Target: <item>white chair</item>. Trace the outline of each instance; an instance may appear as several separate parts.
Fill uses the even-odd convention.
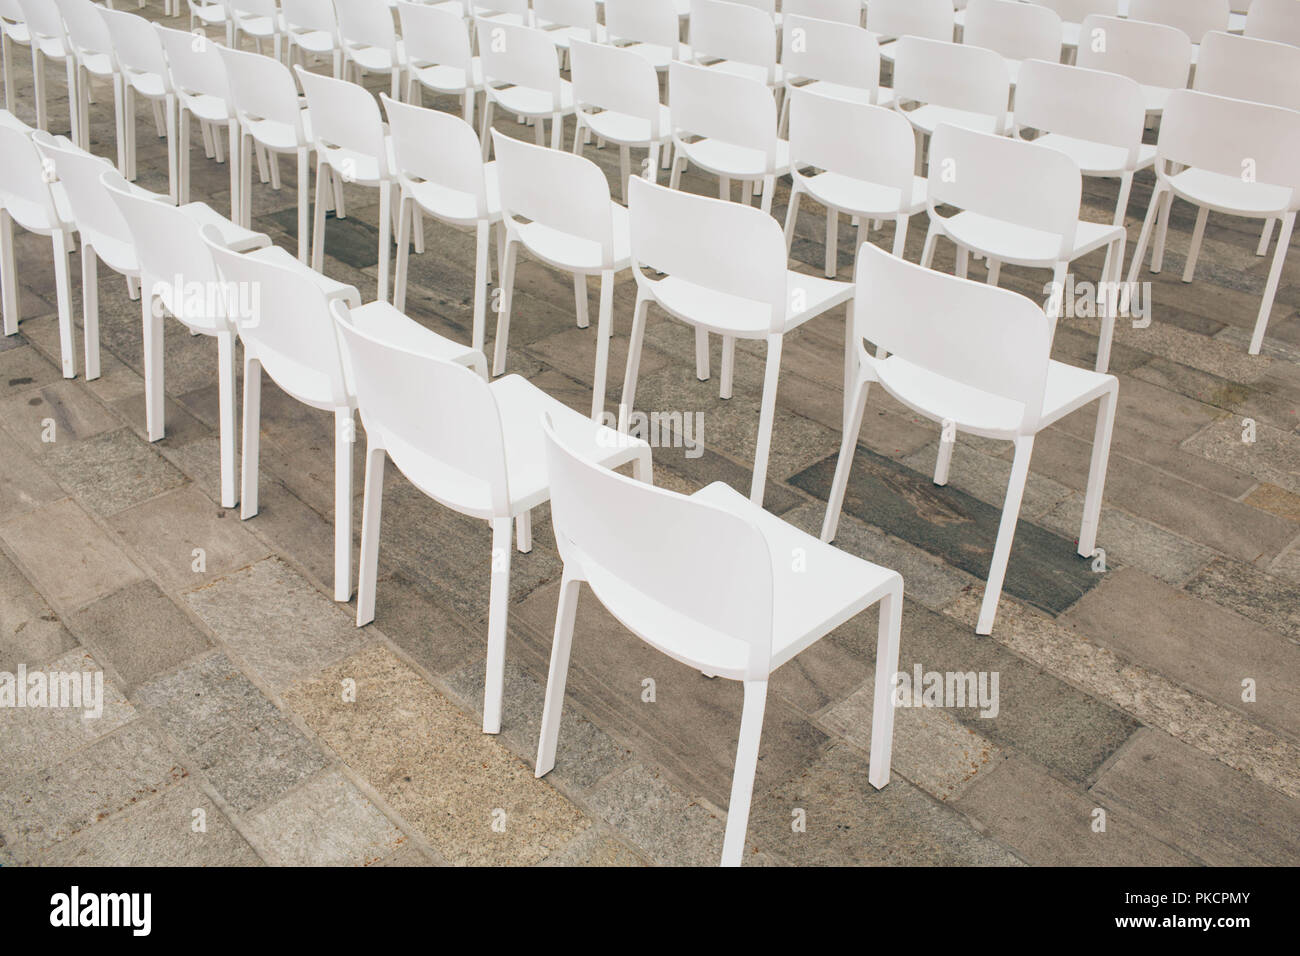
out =
[[[1171,94],[1162,119],[1155,164],[1157,180],[1130,270],[1129,283],[1136,281],[1157,214],[1167,223],[1173,198],[1181,198],[1199,207],[1183,280],[1191,282],[1209,210],[1254,219],[1281,219],[1281,230],[1248,351],[1259,355],[1300,204],[1300,165],[1295,161],[1300,149],[1300,113],[1275,106],[1184,90]],[[1161,271],[1165,228],[1160,227],[1150,264],[1153,272]]]
[[[1086,18],[1082,26],[1076,61],[1079,67],[1117,73],[1129,77],[1141,85],[1147,115],[1159,115],[1171,91],[1186,88],[1193,59],[1193,46],[1188,36],[1176,27],[1127,19],[1092,15]]]
[[[927,204],[930,226],[920,264],[930,267],[939,236],[945,236],[957,246],[957,275],[965,278],[969,252],[975,252],[988,257],[988,284],[996,286],[1002,263],[1053,270],[1048,308],[1053,330],[1062,304],[1061,297],[1070,263],[1094,251],[1107,248],[1098,295],[1101,324],[1096,370],[1106,372],[1119,300],[1118,287],[1122,272],[1126,232],[1122,226],[1080,220],[1082,181],[1079,167],[1069,155],[1049,147],[944,125],[937,129],[931,143]],[[938,213],[941,206],[961,210],[947,217]]]
[[[549,118],[552,124],[550,144],[553,149],[561,149],[564,117],[572,114],[575,108],[572,87],[568,81],[561,79],[555,48],[546,32],[498,20],[479,19],[477,26],[486,98],[480,135],[484,161],[488,158],[493,139],[489,136],[494,109],[498,104],[503,111],[534,122],[537,144],[545,143],[544,121]]]
[[[1012,0],[970,0],[967,10],[962,43],[994,50],[1006,59],[1011,85],[1016,86],[1021,62],[1032,59],[1058,62],[1061,57],[1063,30],[1061,17],[1048,7]]]
[[[178,200],[177,147],[175,134],[176,100],[162,44],[152,22],[136,14],[105,9],[101,12],[113,43],[113,53],[117,68],[119,128],[125,146],[126,170],[119,170],[127,180],[135,181],[137,172],[136,151],[135,106],[136,96],[142,97],[152,104],[158,136],[167,140],[169,193],[173,202]]]
[[[234,49],[240,49],[241,36],[252,37],[256,51],[260,54],[264,53],[263,41],[270,40],[272,44],[272,54],[276,60],[281,59],[284,33],[284,23],[276,0],[226,0],[228,16],[227,23],[227,44]]]
[[[787,131],[792,90],[796,88],[866,104],[887,105],[892,101],[892,91],[879,85],[880,51],[875,35],[855,24],[848,24],[787,13],[784,20],[783,57],[785,96],[782,103],[780,133],[784,136]]]
[[[247,228],[252,222],[252,155],[255,144],[260,157],[263,150],[271,154],[271,186],[278,189],[280,184],[275,156],[286,153],[296,156],[298,205],[297,230],[298,259],[304,263],[309,260],[310,156],[313,146],[310,117],[300,100],[292,72],[277,60],[253,53],[222,48],[219,52],[224,64],[235,113],[230,136],[230,158],[237,168],[231,173],[239,176],[239,189],[232,193],[232,219]]]
[[[782,0],[783,30],[787,27],[788,19],[792,16],[858,26],[862,24],[862,0]]]
[[[893,61],[895,54],[894,43],[898,38],[909,36],[951,43],[954,39],[955,15],[953,0],[871,0],[867,5],[865,25],[880,41],[882,59]]]
[[[552,489],[552,512],[557,542],[564,563],[535,773],[540,778],[554,768],[573,632],[582,583],[629,630],[667,656],[706,673],[744,682],[744,702],[721,863],[738,867],[742,862],[770,674],[834,629],[873,605],[880,604],[868,783],[879,790],[889,781],[893,720],[893,676],[897,672],[904,580],[894,572],[827,546],[751,503],[719,481],[688,497],[604,470],[579,455],[564,432],[547,424],[547,457]],[[807,569],[791,570],[790,554],[806,554]]]
[[[335,315],[356,387],[357,404],[368,435],[357,622],[361,627],[375,618],[376,581],[385,462],[389,457],[408,480],[428,496],[459,513],[489,521],[492,532],[491,575],[483,731],[494,734],[500,732],[509,592],[512,518],[518,527],[518,550],[531,550],[530,511],[550,498],[541,419],[546,413],[590,459],[613,468],[631,462],[637,475],[649,475],[650,453],[645,442],[630,440],[568,408],[521,377],[513,374],[488,385],[483,355],[439,337],[406,319],[413,328],[400,338],[375,325],[364,309],[350,313],[336,304]]]
[[[359,83],[364,73],[387,73],[390,77],[390,95],[395,99],[401,97],[403,89],[402,77],[405,69],[405,55],[403,43],[398,37],[389,0],[334,0],[338,21],[338,31],[343,53],[343,79],[349,79],[348,66],[351,65],[355,80]]]
[[[190,15],[190,24],[189,28],[191,32],[203,32],[210,28],[219,28],[224,34],[227,30],[228,16],[226,0],[186,0]]]
[[[76,88],[76,61],[59,8],[48,0],[16,0],[22,12],[31,44],[34,94],[37,117],[37,128],[44,130],[49,128],[45,67],[47,61],[64,64],[67,81],[71,130],[75,133],[80,127],[77,110],[79,104]]]
[[[0,49],[2,49],[5,92],[5,109],[12,114],[15,109],[15,95],[16,83],[13,64],[14,45],[31,47],[32,43],[31,35],[22,8],[17,0],[0,0]]]
[[[646,148],[649,154],[644,166],[647,178],[656,179],[662,150],[671,148],[672,124],[668,108],[660,104],[658,75],[651,64],[633,52],[609,45],[589,43],[576,38],[570,44],[571,74],[577,124],[573,153],[581,155],[586,136],[593,133],[601,141],[619,146],[621,194],[625,203],[631,170],[631,148]]]
[[[68,254],[71,248],[74,225],[69,214],[58,207],[51,188],[54,177],[31,139],[31,130],[6,111],[0,113],[0,307],[3,311],[4,335],[9,336],[19,332],[20,292],[15,254],[13,227],[15,222],[28,232],[49,237],[52,241],[56,299],[60,337],[62,374],[67,379],[75,376],[75,335],[71,314],[71,291]]]
[[[193,333],[216,337],[218,346],[220,501],[223,508],[233,508],[237,502],[235,462],[236,448],[236,374],[235,345],[237,330],[231,315],[242,314],[260,290],[223,288],[212,255],[201,234],[205,223],[221,232],[226,246],[237,253],[270,246],[270,237],[241,229],[228,221],[216,224],[217,214],[205,206],[176,207],[130,186],[112,169],[102,173],[101,181],[124,220],[135,249],[141,282],[145,343],[145,375],[155,426],[163,430],[163,317],[170,314]],[[227,295],[238,300],[227,304]]]
[[[770,14],[754,7],[727,0],[692,0],[690,22],[690,56],[693,63],[706,66],[716,71],[753,80],[775,89],[783,83],[784,73],[778,60],[775,22]]]
[[[568,50],[571,40],[576,39],[592,42],[605,42],[605,32],[598,20],[596,0],[532,0],[533,25],[547,33],[557,48],[563,52]]]
[[[476,257],[472,336],[472,347],[476,352],[484,349],[487,291],[491,276],[491,233],[494,226],[498,229],[498,248],[504,248],[504,233],[495,164],[483,164],[478,138],[470,125],[454,116],[394,101],[380,94],[389,123],[399,192],[397,255],[393,302],[397,310],[404,312],[412,225],[422,212],[448,224],[473,227],[476,233]]]
[[[631,181],[629,213],[631,221],[632,268],[638,291],[620,410],[621,420],[635,410],[635,393],[648,308],[651,303],[696,329],[696,373],[701,382],[709,378],[708,332],[724,335],[720,393],[725,400],[732,396],[735,338],[766,340],[767,356],[750,500],[762,506],[769,456],[784,335],[813,318],[847,302],[853,295],[853,285],[789,271],[782,229],[770,215],[752,207],[671,190],[638,178]],[[649,268],[663,277],[650,279],[642,270]]]
[[[1083,176],[1121,179],[1113,223],[1123,227],[1135,171],[1151,167],[1155,154],[1154,146],[1141,143],[1146,114],[1142,90],[1137,82],[1123,75],[1041,61],[1026,61],[1021,68],[1013,120],[1013,136],[1022,137],[1026,128],[1036,131],[1035,143],[1058,150],[1074,159]]]
[[[915,143],[910,124],[893,110],[823,95],[804,88],[791,92],[792,114],[790,139],[792,186],[785,227],[787,252],[792,244],[801,197],[805,194],[827,209],[825,276],[833,279],[837,273],[837,243],[839,215],[846,214],[859,220],[859,245],[865,241],[869,222],[887,218],[895,221],[894,255],[903,256],[910,217],[926,209],[927,180],[915,175]]]
[[[255,517],[259,510],[258,489],[262,370],[295,401],[333,413],[335,446],[334,555],[334,599],[341,602],[351,597],[353,454],[355,440],[354,397],[345,375],[329,303],[338,299],[357,309],[361,304],[357,290],[312,271],[275,245],[244,255],[223,248],[210,226],[202,231],[225,288],[257,290],[255,297],[226,297],[227,305],[247,301],[247,314],[231,314],[243,346],[243,403],[240,508],[243,521]]]
[[[328,57],[332,64],[332,76],[342,77],[342,48],[338,35],[337,19],[332,0],[280,0],[285,43],[288,63],[306,66],[311,57]]]
[[[857,257],[858,295],[852,310],[860,371],[846,422],[821,537],[825,543],[834,540],[871,383],[878,383],[889,395],[919,415],[945,424],[945,434],[963,432],[1014,443],[1015,453],[976,631],[979,635],[990,635],[1002,590],[1036,434],[1068,414],[1098,400],[1099,404],[1077,553],[1084,558],[1093,557],[1118,394],[1117,378],[1050,360],[1052,326],[1036,303],[1015,293],[932,272],[864,244]],[[942,441],[934,483],[946,485],[952,442]],[[864,340],[874,343],[888,358],[873,357],[862,345]]]
[[[312,269],[324,271],[326,207],[333,190],[348,184],[378,188],[380,195],[378,250],[378,301],[387,302],[391,263],[391,244],[395,228],[393,214],[395,207],[397,178],[391,164],[390,146],[378,104],[369,92],[358,84],[307,72],[300,66],[295,66],[299,81],[304,90],[311,118],[313,144],[316,154],[316,194],[312,232]]]
[[[1062,44],[1072,59],[1078,45],[1082,23],[1089,15],[1096,14],[1115,18],[1120,15],[1120,0],[1031,0],[1052,10],[1062,19]]]
[[[729,199],[732,179],[742,182],[742,202],[750,204],[756,185],[762,188],[761,206],[764,212],[770,212],[776,177],[790,172],[789,143],[778,137],[777,105],[768,89],[758,80],[676,61],[669,68],[669,95],[674,153],[671,180],[672,189],[679,188],[682,173],[690,163],[720,178],[719,197]]]
[[[112,40],[100,12],[101,8],[89,0],[54,0],[68,33],[68,41],[74,58],[77,77],[75,82],[77,103],[76,110],[79,122],[72,132],[72,140],[83,149],[89,149],[89,110],[92,78],[107,81],[117,97],[118,71],[112,54]],[[125,168],[124,144],[119,126],[115,132],[119,169]],[[119,109],[115,106],[115,119],[119,114]]]
[[[1231,5],[1229,0],[1128,0],[1128,18],[1137,21],[1160,23],[1178,28],[1189,37],[1194,45],[1193,63],[1197,62],[1197,48],[1205,34],[1214,31],[1228,31],[1230,24]]]
[[[680,42],[680,18],[676,0],[605,0],[605,24],[608,42],[634,52],[649,62],[660,72],[666,71],[670,62],[690,57],[689,47]]]
[[[1264,39],[1300,46],[1300,12],[1296,8],[1297,0],[1252,0],[1244,28],[1244,35],[1251,38]]]
[[[220,163],[224,161],[221,131],[229,128],[234,115],[225,68],[216,44],[187,32],[156,26],[166,55],[172,87],[175,93],[177,109],[178,198],[181,204],[189,202],[191,182],[191,162],[189,144],[191,120],[199,121],[206,154]],[[238,189],[236,163],[230,163],[232,196]]]
[[[506,235],[501,271],[502,303],[498,317],[492,374],[504,373],[513,298],[516,262],[520,247],[550,266],[573,274],[578,328],[588,328],[587,276],[601,277],[592,408],[593,420],[604,412],[615,275],[630,266],[627,210],[610,199],[608,183],[602,170],[586,158],[514,140],[494,131],[501,206]]]
[[[421,3],[399,2],[397,7],[408,64],[405,102],[419,106],[421,89],[428,89],[437,94],[461,96],[464,121],[472,125],[475,111],[475,97],[484,87],[481,60],[473,55],[470,30],[462,17],[445,9]]]

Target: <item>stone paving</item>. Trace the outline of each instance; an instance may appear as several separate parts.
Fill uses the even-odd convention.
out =
[[[487,613],[489,528],[441,509],[388,469],[376,622],[356,630],[353,607],[332,602],[332,419],[263,388],[261,514],[247,522],[217,504],[216,345],[171,323],[166,330],[167,437],[145,440],[139,308],[109,269],[100,270],[103,377],[61,379],[49,241],[19,232],[20,334],[0,341],[0,666],[102,673],[104,712],[0,708],[0,864],[527,864],[716,864],[741,711],[739,685],[709,680],[646,647],[583,594],[556,770],[541,782],[531,775],[561,569],[545,507],[534,518],[534,551],[514,559],[504,722],[499,738],[480,733]],[[974,709],[899,709],[891,785],[877,792],[867,784],[875,612],[848,623],[773,676],[746,853],[750,864],[1297,864],[1300,854],[1300,261],[1287,264],[1262,357],[1245,349],[1269,261],[1254,257],[1255,226],[1215,216],[1193,285],[1179,282],[1193,216],[1176,205],[1165,270],[1153,281],[1154,323],[1142,330],[1120,322],[1111,365],[1122,386],[1100,534],[1106,571],[1074,554],[1094,418],[1085,410],[1040,435],[993,638],[972,633],[1010,463],[1010,446],[962,436],[947,489],[930,482],[938,430],[873,390],[837,544],[902,572],[907,585],[900,668],[1000,674],[997,716]],[[686,492],[718,479],[747,489],[762,378],[762,345],[740,344],[734,399],[693,378],[693,335],[660,315],[648,328],[638,407],[702,413],[704,454],[657,448],[656,481]],[[807,531],[819,528],[840,435],[843,308],[787,337],[766,506]],[[526,259],[519,268],[509,367],[581,411],[589,407],[596,330],[575,328],[570,280]],[[473,236],[427,223],[427,253],[412,258],[408,312],[429,328],[468,342],[472,300]],[[326,273],[376,295],[376,194],[349,186],[346,219],[328,223]],[[254,225],[294,250],[295,173],[286,163],[282,191],[255,185]],[[228,212],[228,175],[193,138],[194,197]],[[617,400],[635,291],[626,274],[616,286],[610,405]],[[165,192],[165,149],[144,110],[139,118],[140,185]],[[801,269],[821,271],[825,220],[806,202],[792,256]],[[1092,367],[1096,321],[1062,320],[1054,357]],[[113,156],[111,96],[100,90],[92,110],[92,148]],[[1115,183],[1087,181],[1087,216],[1107,220]],[[1040,298],[1046,275],[1006,268],[1002,284]],[[67,131],[66,96],[58,70],[50,78],[52,129]],[[1140,175],[1127,226],[1134,241],[1153,181]],[[18,57],[18,115],[33,122],[30,75]],[[842,222],[839,278],[851,277],[852,234]],[[614,149],[587,153],[618,181]],[[926,225],[918,216],[907,249],[915,262]],[[711,194],[715,184],[688,173],[684,188]],[[773,211],[783,220],[789,185],[778,185]],[[1079,263],[1079,278],[1096,278],[1100,259]],[[80,323],[79,261],[73,261],[75,312]],[[506,116],[497,127],[531,137]]]

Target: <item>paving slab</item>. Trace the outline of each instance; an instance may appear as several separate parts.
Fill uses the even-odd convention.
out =
[[[65,444],[75,443],[119,427],[121,423],[89,391],[73,380],[62,379],[57,382],[14,395],[0,404],[0,414],[4,429],[22,444],[33,456],[40,457]]]
[[[537,865],[547,867],[637,867],[646,865],[638,854],[600,829],[593,827],[582,832],[567,844]]]
[[[1234,416],[1225,416],[1208,425],[1184,442],[1182,447],[1213,461],[1224,463],[1261,481],[1270,483],[1294,494],[1300,494],[1300,437],[1292,432],[1261,422],[1254,423],[1252,432],[1245,420]]]
[[[1136,567],[1171,585],[1180,586],[1216,557],[1213,550],[1165,529],[1143,518],[1134,516],[1114,507],[1103,505],[1098,524],[1097,548],[1105,552],[1106,573],[1124,566]],[[1076,494],[1039,519],[1044,526],[1069,539],[1077,541],[1082,519],[1084,499],[1081,494]]]
[[[128,429],[117,430],[73,443],[55,443],[47,457],[50,474],[91,509],[105,516],[114,514],[186,483],[186,477],[160,454]]]
[[[693,798],[653,771],[641,765],[633,765],[605,782],[589,796],[591,808],[632,842],[655,864],[673,866],[715,866],[721,857],[725,813],[703,801]]]
[[[1253,489],[1244,499],[1245,503],[1296,522],[1300,534],[1300,496],[1263,481]]]
[[[0,552],[0,671],[14,672],[19,663],[35,665],[56,657],[76,646],[76,639],[70,634],[37,591],[30,585],[19,570],[4,554]]]
[[[1295,583],[1279,578],[1247,565],[1218,558],[1200,571],[1186,586],[1187,592],[1233,610],[1288,638],[1294,643],[1300,643],[1300,594]]]

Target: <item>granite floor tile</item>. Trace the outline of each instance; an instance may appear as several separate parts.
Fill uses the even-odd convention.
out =
[[[1217,558],[1199,572],[1185,587],[1188,592],[1232,610],[1300,644],[1300,595],[1295,584],[1260,571],[1251,566]]]
[[[13,672],[19,663],[34,665],[56,657],[76,646],[76,639],[70,634],[37,591],[30,585],[19,570],[4,554],[0,552],[0,671]]]
[[[692,798],[651,770],[638,764],[607,780],[590,795],[589,801],[593,810],[657,864],[675,866],[716,866],[721,856],[725,813],[699,800]]]
[[[47,359],[31,346],[24,346],[0,352],[0,399],[40,387],[51,385],[61,378],[59,367]]]
[[[969,444],[959,440],[955,446],[950,470],[949,483],[998,508],[1004,503],[1012,463],[1007,459],[990,457]],[[1072,489],[1053,480],[1030,472],[1021,507],[1021,514],[1024,519],[1036,521],[1074,493]],[[921,474],[933,474],[939,443],[933,442],[900,460],[902,464]]]
[[[1215,461],[1223,463],[1294,494],[1300,494],[1300,436],[1260,421],[1253,425],[1253,441],[1246,441],[1252,435],[1243,419],[1230,415],[1213,422],[1183,443],[1183,448]]]
[[[1294,494],[1276,486],[1266,482],[1260,484],[1245,497],[1245,503],[1288,519],[1298,523],[1298,533],[1300,533],[1300,495]]]
[[[26,452],[18,441],[9,435],[0,437],[0,505],[0,522],[25,514],[65,497],[66,493],[58,484],[51,474]]]
[[[185,476],[157,452],[128,429],[121,429],[71,444],[56,444],[48,456],[48,468],[60,483],[90,508],[102,515],[110,515],[187,483]]]
[[[0,414],[3,418],[3,427],[34,456],[42,456],[66,444],[75,443],[119,427],[121,423],[77,381],[62,379],[55,383],[12,396],[0,404]]]
[[[646,865],[634,851],[596,827],[590,827],[537,865],[548,867],[636,867]]]

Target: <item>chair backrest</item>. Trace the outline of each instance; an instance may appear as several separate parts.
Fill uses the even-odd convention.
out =
[[[584,157],[513,139],[493,130],[493,138],[502,212],[509,230],[516,229],[515,218],[519,217],[561,233],[595,243],[600,247],[602,262],[606,268],[614,268],[613,219],[608,181],[599,167]]]
[[[338,30],[337,17],[332,0],[280,0],[281,12],[287,29],[291,32],[302,30],[323,31],[336,38]]]
[[[1077,66],[1123,74],[1144,85],[1172,89],[1187,87],[1193,53],[1192,43],[1187,34],[1173,26],[1129,19],[1091,15],[1082,24],[1076,59]]]
[[[866,28],[881,37],[890,38],[913,36],[942,41],[952,41],[954,35],[955,13],[952,0],[871,0],[867,7]]]
[[[1136,168],[1145,119],[1145,103],[1140,86],[1130,78],[1119,74],[1030,59],[1022,65],[1017,84],[1014,119],[1017,134],[1025,129],[1058,134],[1086,141],[1120,147],[1128,150],[1127,170]]]
[[[101,178],[105,172],[114,171],[114,166],[108,161],[78,148],[65,140],[61,142],[48,134],[39,132],[33,134],[33,141],[43,158],[53,163],[53,171],[63,192],[83,243],[93,246],[100,258],[116,271],[132,275],[138,270],[138,260],[133,241],[125,220],[102,183]]]
[[[1193,88],[1202,92],[1300,110],[1300,47],[1280,42],[1249,38],[1216,31],[1205,34],[1200,47]],[[1300,2],[1296,12],[1300,16]]]
[[[1176,27],[1184,32],[1195,43],[1199,43],[1205,34],[1212,31],[1228,31],[1231,11],[1230,0],[1130,0],[1128,17],[1133,20],[1160,23]]]
[[[39,39],[53,39],[61,42],[65,40],[67,33],[59,8],[48,0],[18,0],[18,5],[31,35]]]
[[[691,134],[759,151],[767,156],[767,168],[775,169],[777,138],[777,116],[774,98],[766,86],[756,80],[682,62],[673,62],[669,69],[669,104],[674,136],[680,139]]]
[[[928,206],[931,217],[935,216],[937,207],[947,205],[1060,237],[1059,258],[1070,260],[1078,221],[1082,191],[1082,175],[1075,161],[1060,151],[1020,140],[940,124],[933,133],[929,153]]]
[[[518,18],[520,25],[531,25],[531,19],[530,0],[471,0],[470,6],[472,16],[476,18],[487,16],[493,16],[504,15]]]
[[[537,26],[558,26],[584,28],[587,32],[587,40],[596,41],[598,20],[595,0],[533,0],[533,15]]]
[[[5,23],[14,24],[24,23],[24,17],[23,10],[16,0],[0,0],[0,27]]]
[[[302,110],[293,73],[283,64],[271,57],[220,46],[218,50],[224,64],[231,97],[237,115],[242,123],[252,119],[263,119],[290,125],[297,130],[299,143],[305,142],[302,124]]]
[[[151,21],[133,13],[101,8],[100,13],[107,27],[113,46],[114,59],[121,68],[132,73],[157,75],[163,79],[165,85],[168,81],[167,64],[161,43]]]
[[[1054,11],[1044,6],[1010,0],[970,0],[966,13],[963,42],[969,45],[983,47],[1015,60],[1040,59],[1051,61],[1059,61],[1062,42],[1062,20]]]
[[[636,42],[661,46],[673,51],[673,59],[677,58],[679,50],[680,24],[676,6],[674,0],[606,0],[604,13],[607,36],[611,43]]]
[[[78,53],[95,53],[112,55],[112,38],[100,12],[102,8],[90,0],[54,0],[66,27],[71,44]]]
[[[908,121],[895,110],[853,102],[795,88],[792,92],[789,133],[791,163],[797,177],[802,167],[809,166],[861,181],[882,185],[899,191],[899,209],[912,198],[915,157],[915,137]]]
[[[872,102],[877,98],[879,88],[880,56],[878,42],[872,33],[856,25],[806,17],[788,13],[784,17],[784,34],[782,50],[783,63],[786,79],[803,78],[823,81],[846,87],[870,91]]]
[[[1031,0],[1033,2],[1050,9],[1057,13],[1063,22],[1080,23],[1089,15],[1096,14],[1107,16],[1118,16],[1120,12],[1120,0]]]
[[[458,194],[470,196],[478,219],[487,219],[488,213],[485,176],[480,142],[473,128],[458,116],[395,101],[381,92],[380,98],[388,119],[398,179],[421,180]]]
[[[1300,0],[1253,0],[1247,15],[1244,34],[1248,37],[1271,40],[1300,46]]]
[[[397,44],[397,35],[389,0],[334,0],[340,39],[346,47],[373,47],[396,52]]]
[[[736,641],[746,654],[743,678],[766,679],[770,666],[773,625],[773,557],[762,533],[743,517],[682,495],[628,478],[588,461],[564,445],[547,422],[547,459],[552,517],[558,548],[570,572],[582,576],[605,607],[642,639],[682,662],[716,672],[725,662],[715,648]]]
[[[1006,61],[1001,55],[981,47],[933,40],[905,35],[895,45],[894,86],[897,107],[908,100],[988,115],[994,119],[994,130],[1001,132],[1005,127],[1010,91],[1010,75]]]
[[[654,282],[640,272],[645,267],[678,280],[758,304],[768,314],[753,327],[754,332],[783,331],[787,307],[786,253],[782,229],[774,218],[757,207],[672,190],[633,176],[629,186],[629,215],[633,272],[639,287],[653,293]]]
[[[862,5],[860,0],[783,0],[782,9],[784,18],[796,16],[859,26],[862,21]]]
[[[185,31],[155,25],[165,53],[173,87],[186,93],[208,95],[229,103],[230,94],[225,67],[215,42]]]
[[[658,139],[662,134],[658,75],[651,63],[636,53],[613,46],[574,39],[570,42],[571,73],[574,101],[579,109],[593,107],[603,110],[609,110],[643,119],[649,123],[651,139]]]
[[[215,262],[224,288],[250,291],[225,298],[247,355],[258,360],[276,383],[293,397],[318,405],[349,406],[351,402],[342,367],[337,336],[325,293],[309,272],[256,256],[233,252],[223,245],[214,227],[209,225],[202,228],[204,239]],[[235,314],[232,309],[237,301],[248,310],[246,314]]]
[[[555,110],[559,107],[561,82],[558,60],[554,44],[544,31],[503,22],[480,19],[477,23],[480,56],[485,84],[490,88],[500,85],[512,85],[549,93]]]
[[[398,2],[397,8],[406,55],[409,62],[417,66],[442,65],[464,70],[467,83],[472,81],[471,67],[472,53],[469,29],[463,17],[452,11],[420,3]]]
[[[390,175],[383,120],[374,96],[359,84],[307,71],[295,64],[294,69],[303,88],[311,118],[312,134],[322,155],[335,148],[351,151],[376,160],[380,177],[384,178]]]
[[[1157,171],[1162,174],[1165,161],[1264,184],[1289,187],[1294,191],[1289,206],[1293,211],[1300,202],[1300,162],[1295,161],[1300,152],[1300,112],[1272,105],[1227,98],[1190,90],[1180,90],[1171,94],[1163,114],[1157,146]]]
[[[755,66],[763,71],[769,84],[775,81],[777,58],[775,23],[770,15],[761,10],[726,0],[691,0],[691,10],[689,34],[692,56],[695,61],[719,59]]]
[[[1019,293],[925,269],[866,242],[857,253],[855,301],[851,307],[856,335],[910,364],[950,380],[1023,405],[1022,433],[1035,433],[1042,414],[1052,338],[1051,323],[1037,303]]]
[[[32,141],[30,133],[7,121],[0,123],[0,207],[8,212],[24,228],[46,230],[56,227],[58,219],[50,187],[54,172]]]
[[[412,352],[387,342],[354,323],[345,304],[337,302],[331,307],[356,393],[356,403],[371,446],[383,447],[400,470],[427,494],[446,505],[484,516],[509,514],[509,503],[504,440],[499,412],[490,386],[477,373],[444,359]]]

